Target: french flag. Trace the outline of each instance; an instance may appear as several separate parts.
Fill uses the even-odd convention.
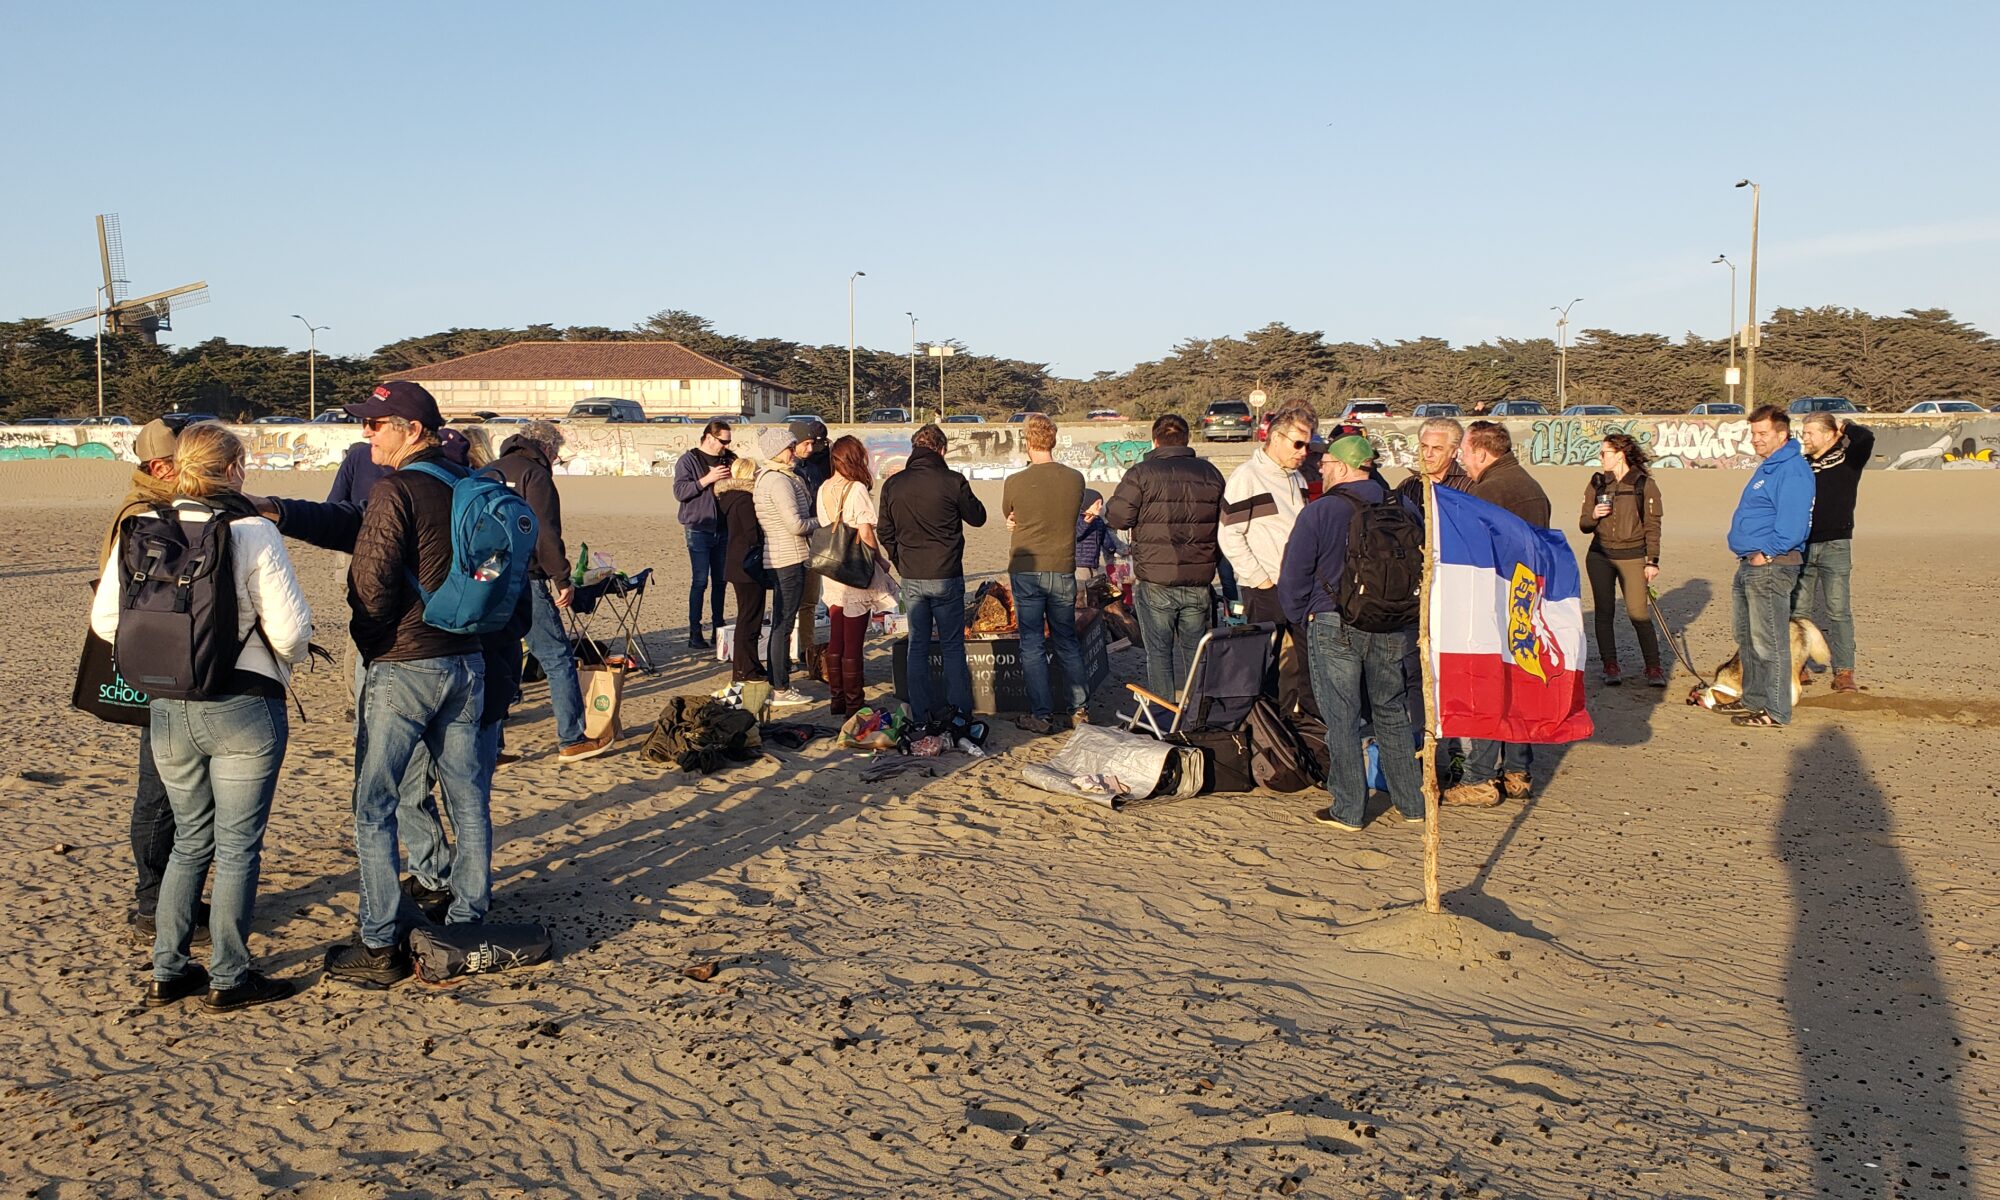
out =
[[[1432,575],[1427,621],[1436,695],[1431,706],[1436,736],[1487,739],[1513,743],[1562,743],[1588,738],[1594,730],[1585,704],[1585,648],[1579,571],[1574,556],[1561,532],[1537,528],[1501,508],[1450,488],[1433,486]]]

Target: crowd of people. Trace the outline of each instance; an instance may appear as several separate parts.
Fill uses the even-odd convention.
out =
[[[324,503],[244,495],[244,445],[222,425],[145,426],[134,441],[139,467],[103,545],[92,631],[115,639],[121,607],[120,530],[131,516],[170,504],[184,521],[227,520],[233,539],[238,653],[225,686],[202,700],[155,699],[142,733],[130,835],[136,869],[134,927],[153,944],[149,1007],[197,996],[219,1013],[286,998],[295,986],[255,971],[247,949],[264,833],[289,733],[285,689],[309,650],[314,622],[284,545],[287,537],[344,554],[355,707],[353,814],[359,897],[356,936],[326,953],[327,976],[359,987],[388,988],[412,974],[405,936],[420,922],[480,923],[491,903],[491,789],[527,649],[547,674],[561,764],[604,754],[612,736],[586,737],[574,650],[560,615],[575,599],[554,474],[565,444],[558,425],[528,422],[487,463],[445,425],[422,386],[395,381],[348,409],[364,428]],[[1152,424],[1153,447],[1105,498],[1056,457],[1058,427],[1041,413],[1023,422],[1027,465],[1006,478],[1000,500],[1028,703],[1019,728],[1043,735],[1090,721],[1077,609],[1112,560],[1129,552],[1149,692],[1173,700],[1220,608],[1277,629],[1279,650],[1265,687],[1286,720],[1325,728],[1327,825],[1356,832],[1366,824],[1367,764],[1358,731],[1365,717],[1379,747],[1416,746],[1424,721],[1415,616],[1391,628],[1354,620],[1340,600],[1345,576],[1370,569],[1368,543],[1349,536],[1364,513],[1387,506],[1422,520],[1424,482],[1466,492],[1546,529],[1553,508],[1499,422],[1430,418],[1419,428],[1417,469],[1391,490],[1363,431],[1344,426],[1322,439],[1317,413],[1303,404],[1276,413],[1266,439],[1227,477],[1191,449],[1186,419],[1163,415]],[[947,464],[947,434],[935,423],[916,430],[907,460],[878,485],[866,446],[807,420],[754,426],[756,458],[737,452],[732,424],[714,420],[675,466],[673,486],[692,567],[688,646],[703,651],[725,626],[724,583],[735,595],[731,679],[769,682],[774,706],[806,705],[805,673],[824,681],[833,715],[868,704],[862,645],[871,617],[901,610],[910,639],[903,699],[919,726],[974,712],[966,645],[965,531],[989,520],[967,477]],[[1744,726],[1782,726],[1791,717],[1787,622],[1824,610],[1837,690],[1855,689],[1850,581],[1856,488],[1874,441],[1866,428],[1815,412],[1793,442],[1785,412],[1765,406],[1751,415],[1752,442],[1763,461],[1747,483],[1728,534],[1745,694],[1731,717]],[[1664,688],[1667,676],[1646,600],[1660,569],[1663,493],[1634,437],[1611,433],[1585,489],[1580,518],[1603,682],[1624,681],[1615,617],[1621,589],[1647,683]],[[456,634],[426,621],[426,601],[452,567],[452,484],[476,468],[490,471],[532,509],[539,529],[525,589],[504,627]],[[1488,808],[1532,793],[1533,746],[1474,740],[1455,758],[1443,803]],[[875,568],[865,586],[824,579],[808,568],[817,531],[849,529]],[[1393,808],[1410,822],[1423,820],[1423,767],[1415,753],[1382,752],[1379,762]],[[212,945],[206,970],[189,957],[204,936]],[[822,599],[830,631],[823,648],[814,639]],[[941,661],[941,691],[923,667]]]

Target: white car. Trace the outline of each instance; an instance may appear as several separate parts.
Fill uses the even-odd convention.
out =
[[[1904,411],[1908,414],[1977,413],[1982,413],[1986,411],[1976,404],[1968,401],[1947,400],[1929,400],[1918,402]]]
[[[1342,423],[1347,423],[1364,418],[1384,418],[1392,415],[1388,403],[1379,399],[1358,399],[1347,402],[1338,420]]]

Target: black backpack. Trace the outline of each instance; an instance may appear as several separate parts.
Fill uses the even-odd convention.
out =
[[[1325,773],[1318,756],[1292,724],[1285,720],[1271,699],[1259,696],[1254,702],[1245,721],[1250,743],[1250,773],[1258,785],[1275,791],[1294,792],[1317,786],[1323,782]]]
[[[1409,628],[1418,621],[1424,557],[1424,534],[1421,520],[1392,492],[1379,502],[1367,502],[1346,491],[1346,484],[1332,492],[1356,509],[1348,524],[1345,563],[1334,597],[1343,620],[1359,630],[1383,634]]]
[[[153,698],[201,700],[221,695],[246,641],[237,635],[238,612],[229,524],[233,516],[246,515],[227,506],[181,501],[181,508],[167,503],[127,517],[120,525],[119,574],[123,586],[113,654],[118,673],[134,687]],[[191,509],[208,513],[207,520],[183,520],[181,513]]]

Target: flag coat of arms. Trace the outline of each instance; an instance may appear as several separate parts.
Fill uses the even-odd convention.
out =
[[[1585,652],[1580,576],[1573,553],[1561,532],[1537,528],[1499,507],[1450,488],[1432,487],[1433,516],[1428,546],[1432,559],[1432,582],[1426,619],[1436,695],[1430,708],[1436,736],[1487,739],[1513,743],[1562,743],[1588,738],[1594,730],[1585,703]]]

